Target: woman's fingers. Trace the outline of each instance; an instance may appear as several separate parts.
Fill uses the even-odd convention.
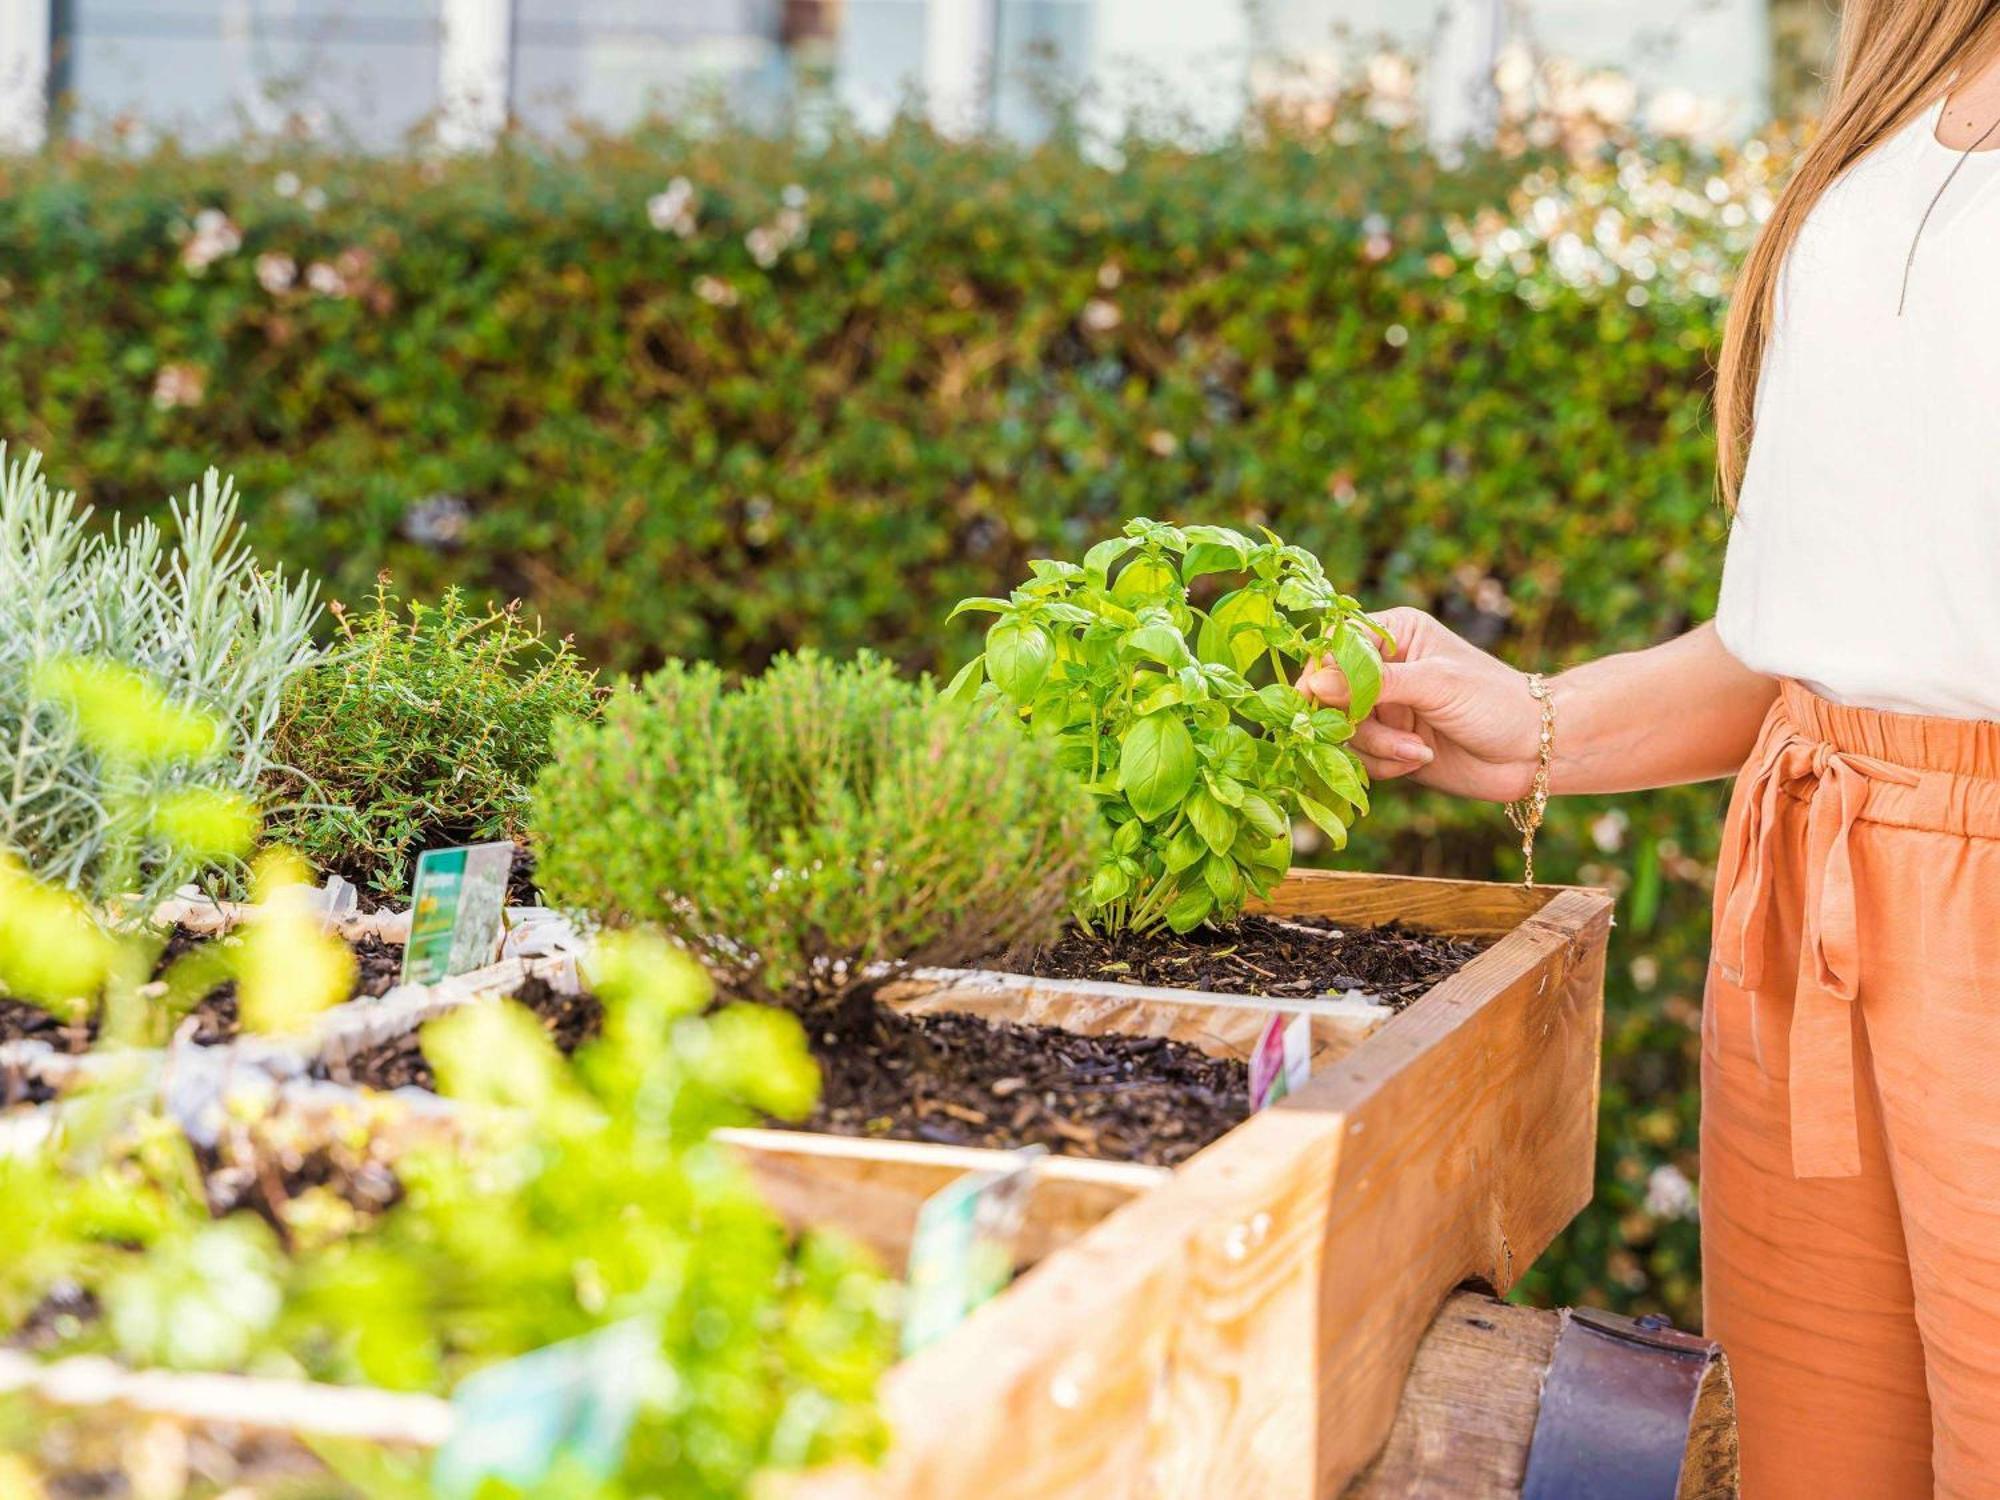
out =
[[[1350,745],[1359,754],[1388,762],[1401,762],[1416,766],[1428,764],[1434,757],[1430,746],[1416,734],[1370,719],[1357,726]]]
[[[1380,758],[1357,750],[1357,755],[1372,781],[1378,782],[1398,778],[1423,769],[1423,765],[1415,762]]]
[[[1350,700],[1349,686],[1344,673],[1336,666],[1323,663],[1315,658],[1296,686],[1308,696],[1323,704],[1338,708],[1346,708]]]

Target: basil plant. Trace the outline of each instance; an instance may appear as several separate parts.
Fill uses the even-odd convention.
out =
[[[1189,930],[1236,917],[1251,894],[1268,894],[1289,867],[1293,817],[1309,818],[1339,849],[1353,819],[1367,811],[1367,773],[1345,743],[1374,703],[1380,685],[1379,626],[1329,583],[1316,556],[1263,530],[1261,542],[1225,526],[1174,526],[1141,518],[1074,561],[1033,560],[1032,577],[1007,597],[964,599],[952,613],[994,613],[984,653],[963,668],[944,691],[950,699],[1001,703],[1035,733],[1056,738],[1060,763],[1086,781],[1112,831],[1106,855],[1095,871],[1078,921],[1105,933]],[[1348,710],[1317,706],[1292,685],[1315,655],[1336,661],[1352,684]]]

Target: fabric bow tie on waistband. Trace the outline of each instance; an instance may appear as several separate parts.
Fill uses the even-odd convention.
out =
[[[1804,927],[1789,1043],[1790,1130],[1794,1174],[1800,1178],[1854,1176],[1861,1170],[1851,1010],[1860,979],[1857,907],[1850,836],[1867,803],[1871,781],[1916,786],[1918,774],[1893,763],[1841,750],[1793,732],[1772,742],[1758,771],[1759,790],[1739,828],[1734,850],[1737,878],[1715,937],[1715,958],[1721,976],[1751,995],[1761,1017],[1772,892],[1773,839],[1783,796],[1803,797],[1807,803]]]

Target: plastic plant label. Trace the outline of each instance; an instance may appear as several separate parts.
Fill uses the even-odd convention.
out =
[[[920,1209],[909,1251],[904,1315],[901,1332],[903,1353],[910,1354],[949,1332],[979,1306],[1006,1288],[1012,1277],[1015,1241],[1024,1218],[1037,1164],[1047,1149],[1037,1145],[1011,1154],[1018,1165],[998,1171],[967,1173],[929,1197]]]
[[[1260,1033],[1249,1060],[1249,1092],[1252,1111],[1257,1111],[1302,1088],[1311,1075],[1311,1042],[1310,1015],[1302,1013],[1289,1017],[1280,1012],[1271,1016]]]
[[[534,1493],[559,1465],[565,1473],[609,1479],[619,1471],[643,1393],[653,1383],[647,1371],[660,1360],[655,1332],[644,1320],[632,1319],[545,1347],[475,1373],[459,1383],[452,1395],[453,1424],[450,1436],[436,1454],[431,1471],[431,1491],[445,1500],[471,1500],[494,1477],[521,1492]]]
[[[499,941],[514,847],[507,842],[425,851],[419,856],[413,883],[410,932],[402,972],[402,982],[428,984],[492,963]]]

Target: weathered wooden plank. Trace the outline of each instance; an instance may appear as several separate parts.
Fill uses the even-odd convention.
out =
[[[1383,1451],[1346,1492],[1346,1500],[1426,1500],[1447,1494],[1455,1500],[1501,1500],[1519,1496],[1540,1406],[1542,1389],[1561,1325],[1556,1312],[1513,1306],[1476,1292],[1461,1291],[1449,1296],[1422,1339],[1402,1390],[1396,1420]]]
[[[865,1140],[811,1133],[761,1129],[723,1129],[714,1137],[740,1153],[766,1199],[795,1227],[835,1227],[870,1246],[893,1271],[902,1269],[918,1212],[925,1199],[964,1173],[1011,1168],[1015,1160],[1006,1152],[887,1140]],[[1173,1174],[1165,1167],[1051,1156],[1041,1160],[1016,1249],[1021,1265],[1032,1265],[1077,1238],[1131,1198],[1164,1184]]]
[[[1335,1495],[1365,1466],[1390,1432],[1403,1374],[1441,1297],[1461,1281],[1474,1279],[1503,1292],[1590,1198],[1593,1180],[1604,947],[1612,904],[1603,893],[1568,890],[1378,1033],[1330,1076],[1315,1079],[1298,1098],[1299,1107],[1338,1111],[1345,1121],[1341,1171],[1329,1206],[1319,1302],[1317,1494]]]
[[[898,1437],[882,1472],[847,1470],[814,1477],[797,1491],[814,1497],[979,1495],[984,1500],[1037,1500],[1060,1495],[1196,1497],[1299,1494],[1296,1481],[1309,1466],[1314,1396],[1310,1377],[1322,1208],[1338,1161],[1341,1122],[1321,1113],[1277,1109],[1263,1112],[1182,1168],[1169,1185],[1132,1201],[1087,1235],[1042,1263],[948,1338],[897,1367],[885,1383],[882,1400]],[[1273,1467],[1293,1473],[1291,1490],[1269,1484]]]
[[[1319,916],[1360,925],[1382,925],[1390,922],[1470,937],[1503,937],[1536,913],[1566,888],[1545,886],[1529,888],[1513,884],[1301,869],[1295,869],[1270,897],[1251,908],[1279,914]]]

